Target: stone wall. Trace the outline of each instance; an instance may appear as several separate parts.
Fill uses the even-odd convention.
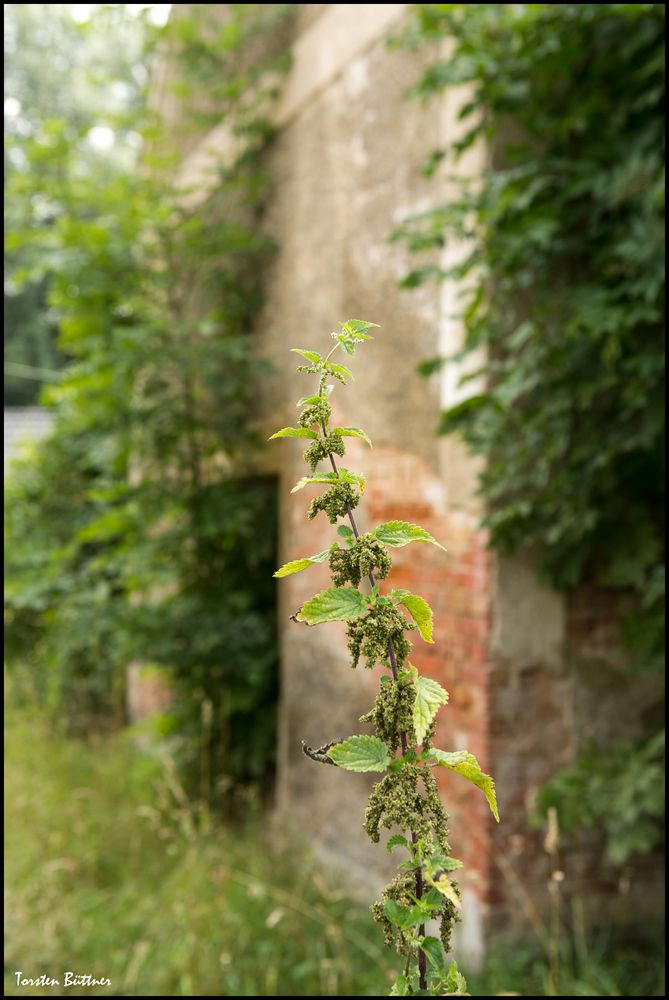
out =
[[[268,433],[291,422],[296,399],[307,391],[289,347],[325,347],[336,322],[354,316],[380,323],[376,338],[353,359],[355,383],[334,393],[335,420],[364,427],[374,441],[373,451],[357,440],[347,444],[347,467],[364,469],[369,483],[358,512],[361,529],[396,517],[422,524],[448,548],[447,554],[419,544],[394,551],[393,584],[423,594],[435,609],[435,646],[416,640],[412,661],[448,688],[451,703],[441,712],[437,740],[445,748],[470,750],[496,779],[502,823],[496,826],[480,793],[454,774],[439,775],[451,818],[453,854],[463,860],[464,917],[459,945],[471,961],[482,955],[487,926],[527,925],[548,903],[549,860],[529,822],[535,790],[575,753],[591,711],[614,727],[622,705],[641,716],[653,692],[630,695],[627,680],[612,694],[606,681],[598,695],[593,673],[582,669],[583,654],[598,634],[613,635],[617,611],[584,595],[567,600],[539,583],[532,560],[499,558],[488,551],[476,491],[478,466],[458,441],[434,436],[440,409],[461,399],[459,365],[447,365],[440,379],[423,382],[415,372],[416,360],[456,351],[462,332],[453,317],[458,289],[450,282],[408,293],[397,286],[410,264],[404,249],[387,241],[392,228],[408,214],[449,195],[454,181],[422,178],[420,166],[431,151],[455,141],[461,130],[456,111],[465,95],[454,93],[426,109],[403,97],[420,72],[423,54],[386,48],[387,35],[401,25],[409,4],[300,4],[293,28],[293,67],[285,83],[275,116],[279,131],[268,160],[276,181],[264,224],[279,246],[265,279],[266,304],[257,324],[256,351],[271,361],[277,374],[261,384],[262,429]],[[378,682],[377,673],[348,667],[343,627],[335,623],[310,630],[288,620],[306,598],[328,583],[327,569],[320,565],[279,582],[281,690],[277,804],[280,815],[325,856],[337,861],[369,899],[390,870],[386,852],[367,843],[361,826],[371,779],[317,766],[301,753],[301,739],[313,746],[360,730],[358,716],[368,709]],[[290,488],[305,472],[298,441],[283,440],[269,446],[266,467],[280,478],[280,562],[320,551],[330,543],[333,529],[322,519],[306,522],[307,491],[291,496]],[[181,169],[183,185],[204,190],[208,169],[225,154],[229,138],[223,123],[190,149]],[[620,888],[600,876],[601,865],[586,844],[571,884],[608,898]],[[486,164],[486,150],[472,148],[459,167],[462,174],[474,177]],[[461,250],[452,244],[443,253],[448,264]],[[598,662],[608,663],[612,652],[605,642]]]

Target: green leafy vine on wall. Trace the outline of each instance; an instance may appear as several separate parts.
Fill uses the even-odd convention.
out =
[[[409,289],[433,278],[453,277],[471,288],[461,311],[466,337],[458,357],[428,359],[421,367],[426,376],[485,347],[486,388],[443,413],[438,433],[460,433],[473,451],[487,459],[480,483],[492,545],[509,552],[528,547],[541,551],[543,576],[560,588],[589,583],[633,596],[633,608],[621,625],[631,669],[656,670],[663,665],[664,627],[664,242],[664,4],[418,4],[400,44],[429,49],[435,56],[410,95],[426,101],[457,85],[470,88],[461,113],[464,136],[449,148],[437,150],[425,167],[427,175],[444,170],[476,141],[487,142],[492,161],[481,177],[461,184],[458,197],[407,220],[393,236],[422,258],[403,282]],[[556,782],[550,799],[572,815],[585,797],[583,769]],[[651,747],[655,767],[658,744],[656,740],[623,753],[618,781],[629,786]],[[619,860],[640,844],[632,833],[639,814],[632,808],[611,852]],[[466,247],[462,261],[445,271],[438,256],[451,239]],[[593,753],[588,770],[595,783],[602,772]],[[650,810],[659,817],[660,796],[651,797]],[[658,841],[645,836],[643,849]],[[448,56],[439,46],[450,39]]]

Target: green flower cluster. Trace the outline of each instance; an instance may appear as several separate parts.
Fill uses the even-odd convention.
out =
[[[303,456],[309,467],[312,473],[315,472],[317,465],[331,454],[335,454],[342,457],[345,453],[345,446],[341,435],[331,432],[324,437],[314,440],[305,451]]]
[[[327,515],[329,522],[334,525],[338,518],[346,516],[349,509],[353,509],[359,504],[360,496],[348,482],[335,482],[326,491],[311,502],[308,512],[308,519],[314,519],[320,511],[324,511]]]
[[[412,954],[412,950],[398,930],[386,917],[384,911],[384,900],[391,900],[406,909],[410,909],[414,902],[415,890],[415,874],[411,872],[399,872],[384,889],[382,893],[382,899],[373,903],[370,908],[375,921],[381,926],[384,938],[384,944],[388,947],[395,947],[400,954],[407,955]]]
[[[315,424],[328,423],[331,415],[331,407],[326,398],[323,397],[316,402],[304,408],[299,418],[299,427],[309,428]]]
[[[416,695],[416,690],[413,684],[401,684],[392,682],[388,677],[384,677],[374,703],[374,707],[367,713],[360,718],[361,722],[373,723],[375,727],[375,733],[387,743],[391,756],[395,755],[400,745],[402,732],[411,732],[413,724],[412,713]]]
[[[417,627],[408,622],[395,606],[391,602],[384,600],[373,604],[366,613],[348,623],[347,633],[349,638],[348,647],[352,657],[352,667],[357,667],[361,655],[367,659],[366,667],[372,668],[378,663],[388,664],[388,640],[392,639],[398,666],[402,665],[410,652],[411,644],[404,636],[404,631]]]
[[[411,831],[422,844],[425,853],[430,854],[436,849],[447,856],[450,852],[447,836],[447,817],[439,796],[437,783],[430,771],[406,762],[399,771],[390,772],[374,787],[367,806],[364,827],[373,843],[379,843],[381,828],[390,829],[397,827],[404,831]],[[415,871],[399,873],[383,891],[381,901],[375,902],[371,908],[375,919],[382,927],[386,944],[395,946],[399,953],[410,954],[410,948],[400,930],[388,920],[384,912],[383,900],[390,899],[407,908],[412,906],[415,893]],[[453,903],[444,897],[438,903],[432,916],[440,920],[440,936],[445,950],[449,952],[452,929],[458,915]],[[423,783],[425,794],[419,792],[419,778]],[[399,728],[395,735],[399,741]]]
[[[335,585],[341,586],[348,582],[357,587],[361,580],[373,573],[379,579],[384,579],[388,576],[392,563],[383,545],[370,534],[365,534],[356,539],[354,543],[347,549],[336,548],[330,556],[329,563]]]

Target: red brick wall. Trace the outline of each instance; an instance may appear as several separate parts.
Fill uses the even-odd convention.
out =
[[[443,481],[424,460],[386,445],[369,449],[357,442],[347,442],[346,467],[365,472],[368,484],[355,515],[360,531],[367,531],[382,521],[400,519],[419,524],[447,547],[447,553],[421,542],[390,551],[394,564],[386,586],[406,588],[426,598],[435,614],[435,644],[426,644],[416,632],[411,636],[415,644],[410,658],[420,671],[438,680],[449,693],[449,704],[441,709],[436,736],[437,745],[448,750],[465,749],[475,754],[484,770],[490,769],[488,679],[491,671],[488,656],[490,629],[490,556],[475,514],[447,509]],[[475,890],[482,902],[487,898],[490,869],[492,815],[480,791],[458,776],[441,770],[438,775],[444,803],[450,816],[452,852],[465,863],[461,882]],[[309,524],[305,513],[315,488],[306,489],[285,500],[291,546],[282,556],[285,561],[320,551],[332,543],[334,530],[322,515]],[[326,564],[286,578],[282,585],[282,614],[290,615],[311,595],[330,582]],[[368,689],[370,705],[378,685],[379,671],[370,672],[361,667],[359,681]],[[344,626],[329,625],[333,642],[345,642]],[[296,480],[305,472],[299,460],[291,463]],[[308,628],[294,625],[305,630],[304,641],[309,642]]]

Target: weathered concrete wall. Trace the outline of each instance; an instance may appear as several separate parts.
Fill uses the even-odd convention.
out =
[[[462,331],[453,317],[458,289],[450,282],[408,293],[396,285],[411,263],[402,247],[387,242],[392,228],[407,215],[450,195],[455,181],[423,179],[419,167],[430,152],[455,140],[461,131],[456,115],[463,94],[453,93],[427,110],[403,97],[422,69],[420,53],[388,50],[384,39],[406,16],[408,4],[301,4],[292,28],[294,61],[274,117],[280,128],[268,160],[276,181],[264,225],[280,247],[265,277],[266,304],[257,324],[257,352],[272,361],[276,374],[261,384],[261,424],[268,433],[291,422],[296,399],[307,392],[308,380],[297,372],[289,347],[325,348],[337,321],[357,316],[381,324],[375,338],[352,361],[356,382],[333,393],[336,421],[364,427],[375,443],[372,452],[355,440],[347,445],[346,467],[365,471],[369,484],[356,515],[362,530],[382,520],[400,518],[422,524],[447,546],[447,556],[423,545],[394,550],[393,584],[423,594],[435,610],[435,646],[416,641],[411,660],[450,690],[450,704],[441,712],[437,740],[445,748],[470,750],[495,777],[503,823],[497,828],[480,793],[454,774],[441,775],[444,800],[451,815],[453,853],[463,860],[464,917],[460,946],[472,960],[481,955],[487,926],[528,922],[527,900],[540,911],[548,904],[549,861],[542,848],[543,833],[528,830],[535,791],[559,765],[571,760],[590,717],[614,718],[629,695],[629,685],[599,698],[593,673],[581,670],[584,646],[616,613],[609,607],[571,602],[538,583],[531,559],[494,558],[487,548],[476,491],[478,466],[457,439],[438,439],[434,432],[441,407],[461,399],[458,365],[447,365],[440,379],[424,382],[415,372],[416,360],[456,351]],[[311,630],[288,620],[306,598],[329,583],[326,567],[318,566],[279,582],[281,665],[280,738],[277,801],[281,816],[326,855],[342,863],[369,899],[390,869],[385,852],[367,843],[361,828],[371,779],[316,765],[301,754],[301,739],[314,746],[362,730],[357,718],[370,707],[379,673],[349,668],[343,627],[335,623]],[[334,537],[325,519],[307,522],[308,491],[291,496],[291,487],[305,472],[298,441],[282,440],[271,444],[266,463],[280,477],[280,562],[323,550]],[[190,152],[181,169],[184,186],[202,186],[211,163],[224,156],[230,140],[223,123]],[[585,846],[566,887],[611,893],[617,886],[595,878],[592,846]],[[475,177],[485,164],[486,150],[472,149],[459,167],[462,174]],[[443,262],[453,263],[462,249],[449,244]],[[633,710],[641,715],[650,695],[641,693]],[[582,606],[590,607],[595,621],[582,625]],[[602,663],[611,656],[610,644],[599,652]]]

